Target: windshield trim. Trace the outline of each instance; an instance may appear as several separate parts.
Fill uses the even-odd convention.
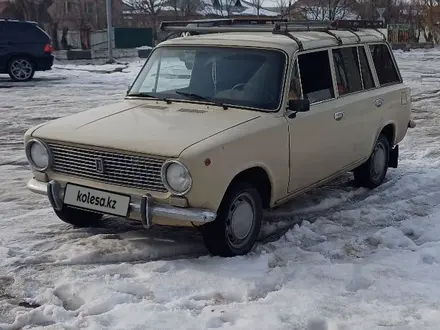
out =
[[[255,49],[281,52],[284,56],[284,65],[283,76],[280,82],[281,84],[279,101],[277,107],[273,109],[269,109],[233,104],[235,103],[221,102],[225,105],[231,108],[235,108],[255,111],[267,113],[278,113],[281,109],[283,104],[289,65],[289,55],[284,49],[269,47],[243,46],[225,45],[189,44],[191,45],[184,44],[175,44],[171,45],[159,45],[153,48],[145,62],[133,81],[126,95],[127,98],[141,98],[130,94],[136,82],[148,63],[154,52],[155,52],[159,49],[166,48],[180,48],[184,47],[199,48],[205,47],[220,48],[245,49]],[[171,96],[166,96],[165,98],[170,101],[176,102],[191,103],[205,104],[217,106],[215,103],[207,101],[199,100],[175,98]],[[142,99],[155,100],[155,98],[147,97],[142,97]]]

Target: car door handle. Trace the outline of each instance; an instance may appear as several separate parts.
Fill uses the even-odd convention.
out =
[[[342,119],[344,115],[344,112],[342,111],[338,111],[340,112],[335,112],[334,115],[334,119],[338,121]]]
[[[375,105],[376,107],[380,107],[382,106],[384,102],[383,98],[377,98],[375,101]]]

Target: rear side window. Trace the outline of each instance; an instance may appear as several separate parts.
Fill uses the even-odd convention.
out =
[[[342,95],[360,91],[363,89],[362,84],[358,54],[357,47],[343,47],[345,48],[333,49],[333,55],[337,84],[338,91],[340,95]]]
[[[370,45],[370,49],[378,77],[380,85],[384,85],[388,84],[399,83],[400,80],[397,69],[395,66],[388,48],[385,44],[377,44],[375,45]]]
[[[320,51],[298,55],[302,89],[304,98],[309,99],[310,103],[313,103],[328,100],[334,98],[334,92],[331,72],[328,51]]]
[[[6,23],[4,22],[0,22],[0,40],[2,40],[6,39],[7,34],[6,31],[7,31],[6,27]]]
[[[8,22],[1,24],[3,25],[2,30],[6,30],[8,33],[8,39],[18,39],[23,41],[40,42],[48,42],[49,38],[47,34],[41,29],[37,25],[28,23],[16,22]]]

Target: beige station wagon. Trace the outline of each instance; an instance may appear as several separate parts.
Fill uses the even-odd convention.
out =
[[[297,195],[350,171],[361,186],[375,188],[383,182],[389,167],[398,167],[398,144],[415,124],[410,118],[410,89],[404,84],[392,52],[377,22],[360,21],[312,22],[273,20],[254,20],[221,19],[186,22],[162,22],[161,30],[186,35],[164,41],[154,48],[122,102],[71,115],[33,127],[25,133],[25,150],[34,176],[28,183],[29,190],[46,195],[59,219],[75,226],[90,226],[108,215],[137,219],[148,229],[153,225],[194,226],[199,228],[210,253],[223,256],[244,255],[252,249],[260,232],[264,209],[270,209],[287,202]]]

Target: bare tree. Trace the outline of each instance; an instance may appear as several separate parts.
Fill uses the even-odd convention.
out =
[[[226,17],[231,16],[238,8],[237,9],[235,5],[237,2],[237,0],[211,0],[212,4],[207,3],[204,7],[203,11],[205,15],[210,15]]]
[[[90,31],[98,26],[95,26],[99,20],[98,16],[97,3],[93,3],[87,0],[76,0],[71,2],[56,1],[54,5],[51,9],[53,17],[57,18],[61,22],[68,20],[74,24],[74,28],[80,33],[80,41],[82,49],[90,49]]]
[[[277,6],[277,10],[280,14],[282,18],[283,17],[287,16],[289,5],[289,1],[287,0],[277,0],[276,2]]]
[[[355,0],[316,0],[307,3],[300,6],[299,11],[305,19],[316,20],[329,20],[342,19],[346,18],[351,11],[355,5]]]
[[[417,42],[419,42],[421,33],[421,31],[425,29],[425,24],[426,24],[425,20],[423,16],[424,10],[423,0],[411,0],[409,4],[410,19],[410,23],[414,26],[416,32],[415,33],[415,37]]]
[[[205,3],[201,0],[181,0],[181,8],[183,16],[187,18],[190,17],[194,16],[198,16],[199,11],[203,10],[204,6],[205,8]]]
[[[257,13],[257,17],[261,16],[260,15],[260,11],[262,8],[265,1],[266,0],[251,0],[251,2],[254,8],[256,9]]]
[[[52,4],[54,0],[16,0],[12,1],[10,0],[9,4],[13,9],[14,12],[17,17],[27,20],[34,21],[44,24],[45,23],[49,23],[50,19],[50,15],[48,13],[48,9]]]
[[[424,0],[424,4],[426,12],[426,27],[428,31],[428,35],[426,37],[427,41],[439,43],[440,37],[440,28],[438,20],[439,20],[438,15],[440,15],[440,1],[436,0]]]
[[[164,4],[164,5],[169,7],[172,8],[173,12],[174,19],[178,19],[182,16],[181,9],[181,0],[167,0]]]
[[[176,18],[188,18],[193,16],[197,16],[197,13],[204,8],[204,4],[202,0],[167,0],[166,4],[164,5],[168,6],[173,9],[175,19]]]
[[[153,35],[154,41],[158,39],[157,33],[157,29],[159,22],[158,16],[162,13],[165,6],[169,6],[169,2],[162,0],[133,0],[132,2],[133,6],[136,11],[140,12],[143,17],[143,19],[147,21],[145,25],[150,26],[153,30]],[[176,3],[176,9],[178,4]]]
[[[9,10],[15,18],[38,22],[39,24],[49,32],[53,41],[55,49],[58,49],[57,26],[49,12],[49,8],[54,4],[54,0],[9,0],[8,8]]]

